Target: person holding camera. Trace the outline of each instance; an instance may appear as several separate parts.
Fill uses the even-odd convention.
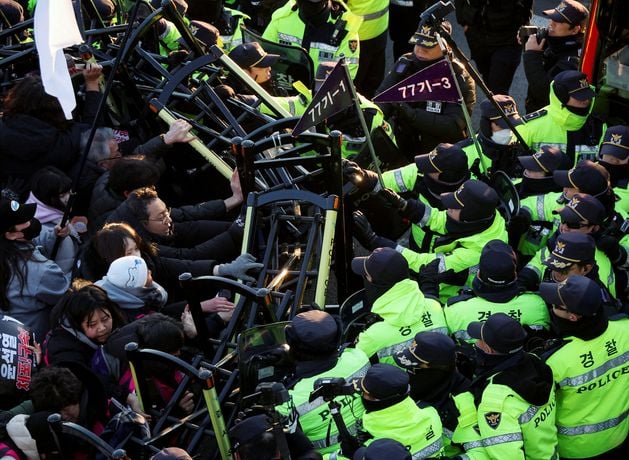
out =
[[[580,51],[583,43],[584,31],[588,17],[588,9],[576,0],[563,0],[556,8],[543,11],[549,20],[548,29],[533,27],[522,27],[519,32],[518,39],[524,46],[523,60],[525,75],[528,81],[528,87],[526,101],[526,112],[531,113],[549,104],[549,97],[550,83],[557,74],[564,70],[577,70]]]
[[[339,434],[339,430],[333,417],[328,402],[332,401],[341,404],[340,413],[346,427],[351,435],[355,435],[357,429],[356,424],[364,412],[360,399],[354,391],[346,391],[343,385],[333,385],[339,379],[351,380],[365,375],[370,365],[369,360],[363,351],[355,348],[341,348],[342,329],[338,321],[328,313],[315,309],[297,314],[285,330],[286,340],[289,346],[289,355],[295,363],[295,374],[287,385],[293,405],[285,404],[276,409],[284,415],[290,413],[292,405],[297,413],[299,425],[316,449],[322,454],[338,452],[344,440]],[[311,399],[312,390],[318,390],[321,395]],[[316,384],[319,379],[330,382],[321,386],[322,381]],[[336,397],[329,393],[337,393]]]

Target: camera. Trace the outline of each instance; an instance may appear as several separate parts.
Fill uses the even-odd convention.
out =
[[[247,406],[250,404],[257,404],[266,407],[272,407],[284,404],[290,400],[290,396],[288,391],[282,383],[276,382],[265,382],[257,385],[254,393],[244,397],[242,401],[243,405]]]
[[[532,35],[536,35],[536,40],[537,38],[538,44],[541,40],[546,38],[548,34],[548,29],[546,28],[534,26],[521,26],[518,32],[518,36],[520,40],[521,44],[525,44],[528,39],[528,37]]]
[[[320,378],[315,381],[314,386],[314,390],[309,397],[309,402],[313,401],[319,397],[323,397],[324,400],[329,401],[338,396],[352,395],[358,392],[358,391],[353,382],[348,382],[343,378]]]
[[[421,13],[420,18],[423,21],[428,22],[439,23],[444,20],[445,16],[454,11],[455,11],[454,5],[450,2],[439,1],[428,8]]]

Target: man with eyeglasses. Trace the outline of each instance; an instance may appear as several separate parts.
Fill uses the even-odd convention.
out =
[[[572,275],[563,283],[541,283],[540,294],[551,307],[551,319],[560,339],[557,347],[546,354],[546,363],[552,370],[557,393],[556,422],[558,433],[558,452],[561,459],[581,459],[585,458],[608,459],[627,458],[626,439],[629,428],[629,326],[629,320],[625,315],[609,318],[604,314],[599,285],[585,276]]]
[[[548,256],[556,252],[556,248],[558,244],[563,248],[567,246],[567,241],[573,244],[574,237],[568,237],[569,234],[575,233],[589,235],[593,244],[592,253],[593,257],[589,257],[597,268],[598,277],[602,280],[602,285],[607,286],[612,297],[616,295],[615,277],[611,263],[605,253],[595,247],[595,243],[600,234],[606,215],[605,210],[600,202],[594,197],[584,194],[574,194],[565,207],[553,212],[561,217],[561,223],[556,232],[549,238],[547,243],[518,274],[518,284],[523,289],[535,291],[541,281],[562,281],[561,276],[556,273],[552,279],[550,272],[545,267],[554,268],[547,263]],[[555,269],[566,269],[568,265],[561,267],[554,265]],[[579,259],[574,257],[568,257],[574,260],[581,261],[586,259]],[[566,250],[562,249],[559,255]],[[570,263],[564,259],[564,263]]]

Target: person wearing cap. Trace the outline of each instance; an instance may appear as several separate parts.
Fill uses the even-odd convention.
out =
[[[61,267],[47,257],[52,250],[56,237],[55,233],[45,233],[46,240],[36,239],[41,233],[41,223],[34,218],[37,204],[21,204],[17,201],[1,198],[0,203],[0,266],[1,293],[0,304],[4,311],[30,328],[41,341],[48,331],[50,310],[70,287],[71,269],[65,273]]]
[[[530,113],[545,107],[549,102],[549,96],[550,83],[557,74],[564,70],[577,70],[579,62],[579,57],[589,14],[587,8],[577,0],[563,0],[555,8],[543,11],[549,22],[546,36],[539,41],[535,33],[530,35],[524,45],[523,61],[525,74],[528,81],[528,86],[526,100],[526,112]]]
[[[516,70],[520,62],[521,56],[521,50],[516,39],[518,29],[524,25],[528,25],[533,13],[533,0],[510,0],[489,4],[483,0],[455,0],[457,22],[462,26],[471,52],[471,57],[475,62],[478,70],[489,89],[495,94],[508,94]]]
[[[572,459],[595,458],[615,459],[626,458],[626,438],[629,431],[629,368],[627,364],[629,353],[629,320],[625,315],[609,318],[604,314],[599,285],[584,276],[572,275],[563,283],[541,283],[540,294],[551,307],[551,317],[554,328],[561,339],[555,349],[548,352],[546,360],[552,371],[557,390],[556,424],[558,431],[558,451],[561,458]]]
[[[483,100],[480,105],[480,119],[479,130],[476,134],[476,138],[481,148],[482,152],[480,157],[475,144],[471,138],[462,141],[458,144],[463,148],[467,156],[469,169],[478,177],[492,173],[500,169],[510,177],[519,177],[519,169],[515,160],[521,149],[513,133],[500,113],[489,100]],[[518,111],[515,100],[510,96],[496,93],[492,98],[500,107],[511,123],[516,127],[523,123]]]
[[[471,290],[466,290],[463,294],[449,299],[444,310],[449,334],[462,343],[470,343],[474,341],[467,333],[467,327],[472,321],[485,320],[491,315],[498,312],[508,314],[530,330],[540,334],[549,329],[550,323],[548,312],[545,303],[537,294],[530,292],[520,292],[517,282],[517,258],[512,248],[506,243],[500,240],[492,240],[485,245],[481,254],[477,273],[472,282]]]
[[[385,103],[379,104],[387,118],[393,121],[396,139],[401,150],[409,157],[430,152],[441,142],[455,143],[467,137],[462,107],[457,103],[430,100],[406,103]],[[420,21],[417,30],[409,42],[414,45],[413,52],[405,54],[398,59],[379,87],[376,93],[381,93],[421,70],[445,58],[438,43],[437,34],[443,32],[435,26],[424,21]],[[458,60],[453,59],[454,72],[461,90],[463,98],[469,112],[471,112],[476,100],[475,84],[464,66]],[[449,22],[445,21],[440,26],[447,33],[451,33],[452,28]]]
[[[316,309],[297,314],[286,327],[285,334],[289,349],[289,353],[295,363],[296,369],[291,381],[297,382],[288,389],[298,416],[298,421],[305,435],[309,438],[316,450],[323,454],[339,451],[341,441],[338,431],[327,404],[321,396],[309,403],[309,397],[316,381],[321,378],[343,378],[347,381],[364,376],[370,366],[369,359],[362,350],[355,348],[345,348],[341,351],[342,328],[335,318],[325,312]],[[352,435],[356,434],[356,423],[365,411],[359,399],[355,396],[340,396],[334,399],[341,404],[341,414],[347,428]],[[291,409],[287,404],[276,408],[283,414],[289,414]]]
[[[527,114],[524,118],[525,123],[519,130],[525,143],[532,149],[536,151],[543,145],[553,145],[566,153],[575,164],[582,159],[594,160],[598,152],[598,146],[605,130],[605,124],[593,110],[596,93],[588,81],[587,75],[577,70],[564,70],[556,75],[550,86],[549,97],[549,104],[540,110]]]
[[[555,425],[556,403],[553,376],[550,367],[534,355],[524,352],[524,345],[527,338],[526,332],[517,320],[503,313],[494,313],[485,321],[470,322],[467,329],[468,335],[476,340],[477,369],[471,393],[478,395],[477,418],[480,440],[489,458],[496,459],[525,458],[530,459],[554,459],[557,446],[557,429]]]
[[[444,436],[446,455],[452,456],[462,452],[452,442],[452,434],[456,432],[458,424],[457,417],[460,403],[456,397],[469,389],[470,381],[456,369],[455,342],[448,336],[430,331],[417,333],[409,346],[394,356],[395,363],[409,374],[410,396],[417,404],[433,406],[438,412],[444,429]],[[457,436],[455,443],[460,444]]]
[[[357,336],[356,348],[361,349],[374,362],[394,364],[393,356],[411,343],[415,334],[421,331],[434,331],[446,334],[446,326],[440,304],[436,299],[424,296],[417,282],[409,278],[408,261],[393,248],[377,248],[367,257],[357,257],[352,260],[352,271],[363,277],[365,288],[365,302],[371,306],[371,312],[380,316],[382,320],[371,325]]]
[[[577,233],[589,235],[593,238],[594,244],[601,238],[601,232],[606,215],[603,205],[595,198],[586,194],[575,194],[565,207],[553,212],[560,217],[561,221],[556,231],[551,234],[547,242],[535,255],[520,272],[518,276],[518,283],[530,290],[536,290],[540,281],[551,280],[551,273],[546,270],[544,262],[555,247],[557,239],[562,235],[572,233]],[[603,284],[609,287],[612,297],[616,297],[616,281],[614,272],[608,256],[601,250],[596,248],[594,255],[599,277],[603,280]]]
[[[412,460],[410,452],[399,442],[395,440],[386,438],[374,440],[368,447],[362,447],[356,451],[353,457],[353,460],[379,460],[383,459],[392,460]]]
[[[263,414],[248,417],[238,421],[229,431],[229,436],[232,442],[232,453],[235,460],[273,460],[281,458],[278,446],[269,417]],[[313,447],[311,443],[301,430],[296,428],[295,432],[285,433],[286,440],[290,455],[297,460],[321,460],[322,456]]]
[[[409,395],[409,377],[405,371],[395,366],[379,363],[371,367],[363,378],[356,382],[357,387],[361,393],[361,397],[365,410],[362,420],[362,428],[363,432],[359,434],[359,439],[369,439],[363,443],[368,446],[377,439],[386,438],[396,440],[409,448],[412,458],[421,459],[438,456],[443,453],[443,436],[442,425],[437,411],[432,406],[418,407]]]
[[[345,6],[332,0],[289,0],[286,4],[278,9],[273,13],[271,21],[264,31],[263,38],[278,43],[293,46],[300,46],[304,48],[312,59],[315,70],[321,61],[338,61],[341,57],[345,57],[352,79],[356,77],[358,71],[360,52],[360,45],[359,30],[362,19]]]
[[[193,20],[203,21],[216,27],[220,33],[220,40],[223,50],[227,52],[242,43],[242,32],[241,28],[244,21],[249,21],[251,18],[246,14],[238,9],[225,6],[224,3],[233,4],[233,1],[213,0],[186,0],[188,4],[187,17]]]
[[[454,191],[466,180],[470,178],[465,151],[456,145],[441,143],[430,153],[416,156],[414,162],[399,168],[383,172],[382,177],[384,187],[399,193],[405,193],[412,192],[422,202],[436,209],[443,209],[440,197],[441,193]],[[361,168],[353,162],[344,162],[343,167],[345,176],[363,193],[372,192],[378,192],[382,186],[375,172]],[[354,230],[359,241],[365,247],[370,250],[374,249],[380,240],[370,228],[366,217],[360,215],[355,217],[355,225]],[[417,224],[412,222],[411,229],[410,248],[414,250],[431,247],[435,236],[427,233]]]
[[[382,193],[401,214],[412,222],[442,236],[436,239],[432,248],[428,251],[417,252],[399,245],[395,248],[408,260],[410,270],[437,280],[440,284],[439,295],[441,303],[445,304],[448,298],[457,294],[461,287],[470,286],[483,248],[488,241],[496,239],[507,241],[508,236],[504,219],[497,211],[499,200],[497,193],[485,183],[474,180],[467,180],[454,192],[440,194],[445,211],[436,210],[417,200],[405,200],[386,188]]]
[[[229,57],[251,77],[256,82],[262,86],[271,80],[271,67],[276,63],[280,56],[275,54],[271,54],[267,53],[258,42],[250,42],[240,44],[232,49],[229,53]]]

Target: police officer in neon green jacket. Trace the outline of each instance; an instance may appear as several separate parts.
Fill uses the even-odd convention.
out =
[[[595,94],[588,82],[585,74],[576,70],[566,70],[556,75],[552,83],[549,96],[551,102],[545,108],[524,116],[525,124],[518,129],[526,144],[532,149],[537,150],[543,145],[551,145],[557,147],[563,151],[573,160],[574,164],[583,159],[595,160],[598,150],[598,146],[605,130],[605,124],[592,112]],[[568,135],[570,131],[570,140]]]
[[[545,247],[541,249],[521,271],[518,278],[519,285],[529,290],[536,290],[541,281],[562,281],[571,274],[577,274],[586,275],[598,281],[604,291],[608,292],[611,297],[616,297],[615,275],[608,257],[600,250],[596,248],[596,238],[599,233],[606,214],[604,208],[597,199],[585,194],[576,194],[566,206],[556,211],[562,220],[558,230],[549,239]],[[589,239],[578,239],[568,236],[571,232],[590,236]],[[555,256],[561,258],[564,253],[563,261],[550,265],[549,258]],[[572,256],[567,255],[572,252]]]
[[[371,312],[380,316],[383,320],[370,326],[358,336],[356,347],[374,360],[382,363],[395,364],[393,356],[410,345],[416,333],[423,331],[434,331],[446,334],[446,327],[441,306],[436,299],[424,296],[416,281],[409,279],[408,263],[400,253],[391,248],[376,248],[369,257],[357,257],[352,260],[352,270],[363,277],[365,282],[366,302],[371,304]]]
[[[402,200],[395,193],[384,189],[385,197],[391,200],[392,205],[400,210],[402,215],[412,222],[443,235],[435,241],[433,252],[419,253],[400,246],[397,248],[408,261],[410,269],[417,272],[434,260],[438,260],[436,275],[440,285],[439,299],[445,304],[448,298],[456,295],[461,287],[470,285],[477,271],[482,249],[489,240],[499,239],[506,242],[508,237],[504,219],[497,211],[499,200],[497,193],[485,183],[469,179],[454,192],[442,194],[441,198],[445,211],[437,211],[416,200]]]
[[[263,34],[263,38],[282,44],[303,47],[308,53],[312,59],[315,70],[322,61],[336,61],[345,56],[351,76],[355,78],[358,68],[360,51],[358,31],[362,21],[360,17],[354,14],[341,4],[330,0],[289,0],[285,5],[274,12],[270,23],[266,28]]]
[[[409,379],[406,372],[395,366],[379,363],[371,367],[365,376],[357,384],[362,394],[362,399],[365,410],[362,421],[362,434],[359,434],[359,439],[367,439],[364,443],[368,445],[374,440],[382,438],[389,438],[398,441],[408,448],[413,459],[422,459],[439,456],[443,451],[442,426],[438,413],[433,407],[428,406],[419,408],[409,396]]]
[[[540,294],[552,307],[551,320],[561,339],[559,346],[545,361],[551,367],[557,390],[557,424],[560,457],[568,459],[597,458],[627,458],[626,442],[629,426],[629,320],[625,315],[608,320],[604,313],[600,297],[600,287],[585,276],[571,276],[563,283],[541,283]]]
[[[490,315],[498,312],[506,314],[533,330],[549,330],[549,315],[545,302],[537,294],[530,292],[520,293],[516,280],[517,260],[513,249],[506,243],[500,240],[492,240],[486,244],[481,253],[478,272],[472,282],[472,291],[465,291],[462,295],[449,299],[447,305],[444,309],[449,334],[461,342],[472,342],[473,340],[467,333],[467,327],[471,322],[487,320]]]
[[[312,310],[297,315],[286,328],[285,333],[287,342],[290,347],[290,354],[296,363],[295,377],[291,380],[297,382],[288,389],[293,402],[277,408],[281,413],[290,414],[292,404],[295,408],[301,428],[317,450],[322,454],[335,452],[340,449],[340,441],[337,428],[327,404],[321,396],[309,402],[310,393],[314,390],[314,383],[321,378],[344,378],[348,380],[363,377],[370,365],[368,358],[361,350],[353,348],[339,349],[342,331],[339,323],[330,315],[320,310]],[[334,399],[341,405],[341,415],[350,433],[355,436],[357,429],[356,423],[365,411],[357,394],[352,396],[340,396]]]
[[[521,325],[514,319],[503,313],[492,314],[485,322],[474,322],[469,325],[467,331],[469,336],[477,340],[476,345],[478,366],[472,391],[477,395],[478,405],[478,424],[480,439],[489,458],[499,460],[531,459],[546,460],[556,458],[557,440],[557,430],[555,426],[556,405],[552,370],[536,356],[524,352],[523,348],[527,335]]]

